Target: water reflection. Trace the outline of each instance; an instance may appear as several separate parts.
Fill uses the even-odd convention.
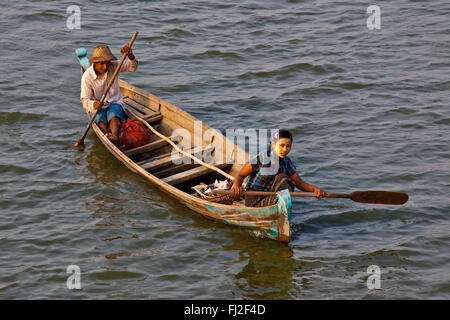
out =
[[[158,207],[164,207],[161,197],[156,191],[157,189],[140,176],[132,172],[111,154],[95,136],[86,143],[90,146],[83,152],[76,157],[75,162],[79,167],[76,173],[86,175],[92,180],[92,184],[87,184],[86,189],[95,188],[89,200],[85,202],[87,210],[94,213],[117,213],[132,202],[148,205],[148,199]]]
[[[239,250],[240,261],[248,259],[247,263],[235,277],[235,285],[240,291],[240,295],[247,299],[273,299],[280,300],[292,298],[291,291],[295,288],[295,284],[293,280],[294,265],[293,252],[292,248],[286,244],[268,240],[254,241],[242,241],[242,239],[238,239],[231,245],[222,246],[224,250]]]
[[[107,227],[121,226],[128,224],[135,228],[140,222],[132,219],[124,219],[127,215],[142,212],[143,208],[150,211],[164,210],[165,206],[164,202],[151,184],[141,177],[133,173],[112,155],[93,134],[86,142],[85,148],[75,153],[75,162],[77,165],[74,170],[77,175],[83,175],[88,178],[92,182],[87,182],[85,188],[85,195],[81,202],[85,206],[79,211],[86,211],[92,215],[89,217],[95,220],[82,227],[93,226],[109,226]],[[122,238],[122,235],[111,235],[106,239]]]
[[[120,181],[125,178],[133,175],[128,168],[127,168],[109,152],[103,144],[95,137],[92,137],[96,140],[92,141],[88,141],[93,144],[88,150],[87,154],[84,156],[84,160],[87,162],[86,169],[94,176],[96,180],[100,181],[105,184],[115,183]]]

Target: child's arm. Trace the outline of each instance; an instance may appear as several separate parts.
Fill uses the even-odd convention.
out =
[[[319,199],[326,196],[327,194],[325,191],[302,180],[298,174],[297,171],[295,174],[291,176],[291,178],[294,182],[297,188],[303,191],[311,192],[315,193],[317,198]]]
[[[241,169],[239,173],[236,176],[234,180],[233,185],[231,189],[236,197],[241,196],[243,192],[242,187],[242,183],[245,178],[246,177],[250,174],[252,173],[253,169],[251,164],[250,163],[246,163]]]

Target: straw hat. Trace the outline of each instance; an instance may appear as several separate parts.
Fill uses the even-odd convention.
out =
[[[90,63],[101,62],[109,61],[113,60],[117,60],[117,58],[113,55],[111,51],[107,45],[103,45],[101,46],[97,46],[94,50],[92,56],[89,61]]]

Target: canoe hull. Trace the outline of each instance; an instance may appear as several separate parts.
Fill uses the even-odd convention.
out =
[[[218,205],[212,202],[185,201],[188,199],[178,199],[188,207],[193,210],[215,220],[221,221],[227,224],[259,231],[259,233],[265,237],[282,242],[289,242],[290,236],[291,206],[291,197],[288,189],[278,192],[278,201],[275,206],[254,208],[242,207],[238,208],[229,206]]]

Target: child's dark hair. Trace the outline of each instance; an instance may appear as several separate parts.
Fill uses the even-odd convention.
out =
[[[272,141],[276,143],[280,138],[287,138],[291,140],[292,143],[293,141],[293,137],[289,130],[283,129],[279,129],[274,135],[272,139]]]

